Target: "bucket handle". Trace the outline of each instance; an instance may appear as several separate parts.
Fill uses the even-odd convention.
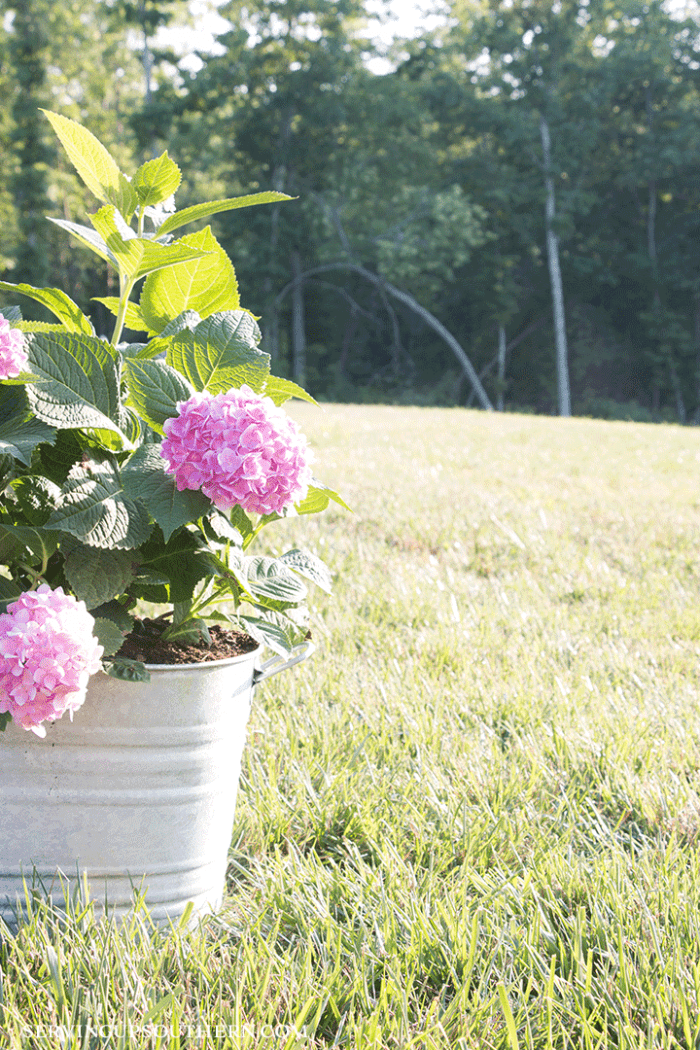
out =
[[[253,686],[276,674],[306,660],[315,650],[315,644],[310,641],[304,641],[292,650],[290,655],[286,660],[281,654],[276,654],[266,661],[260,668],[255,670],[253,676]]]

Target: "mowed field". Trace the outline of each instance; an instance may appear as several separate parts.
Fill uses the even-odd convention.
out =
[[[700,1034],[700,429],[433,409],[295,404],[291,410],[315,447],[317,477],[338,490],[354,509],[287,521],[267,529],[270,547],[304,546],[319,553],[337,574],[334,596],[314,595],[316,656],[260,688],[254,705],[230,858],[228,898],[223,912],[194,931],[151,932],[143,910],[121,931],[77,913],[64,921],[43,906],[0,950],[3,979],[0,1030],[8,1047],[399,1048],[695,1048]]]

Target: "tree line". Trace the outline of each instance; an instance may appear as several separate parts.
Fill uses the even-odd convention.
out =
[[[273,188],[297,199],[217,217],[211,231],[235,262],[244,305],[259,316],[275,369],[326,399],[477,405],[486,408],[700,423],[700,20],[697,7],[670,11],[656,0],[449,0],[443,26],[395,45],[381,66],[362,0],[232,0],[219,9],[231,27],[193,71],[160,42],[159,27],[192,18],[184,0],[19,1],[2,4],[0,89],[9,103],[0,115],[0,269],[5,282],[59,283],[106,329],[107,318],[90,298],[104,288],[105,274],[44,217],[70,222],[84,204],[83,191],[68,164],[56,155],[40,109],[45,106],[85,123],[125,165],[168,150],[184,170],[177,205]]]

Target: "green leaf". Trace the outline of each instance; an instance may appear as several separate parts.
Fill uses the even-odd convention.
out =
[[[131,185],[137,195],[142,206],[154,206],[164,201],[175,193],[181,183],[181,173],[179,167],[168,155],[167,150],[159,157],[146,162],[139,168],[133,178]]]
[[[193,331],[199,323],[201,318],[195,311],[189,310],[185,310],[166,325],[160,334],[161,339],[172,336],[185,329]]]
[[[274,651],[284,655],[288,655],[299,641],[298,631],[292,623],[280,614],[273,611],[262,611],[259,617],[245,616],[240,616],[240,620],[251,637],[260,644],[266,645]]]
[[[181,530],[174,534],[166,543],[160,530],[156,528],[151,539],[140,551],[142,562],[139,577],[143,578],[145,586],[163,578],[168,579],[170,591],[169,598],[171,603],[191,600],[197,583],[212,572],[211,564],[206,557],[206,551],[192,533],[187,530]]]
[[[11,488],[22,512],[30,525],[34,527],[40,527],[45,523],[60,499],[61,493],[60,487],[47,478],[40,475],[26,475],[14,480],[11,484]]]
[[[32,452],[37,445],[44,443],[53,443],[56,437],[56,431],[30,412],[29,402],[25,390],[19,387],[2,386],[0,390],[0,456],[9,455],[29,467]]]
[[[230,516],[231,525],[240,533],[244,540],[254,532],[254,527],[250,519],[243,509],[240,505],[236,505],[231,509]]]
[[[19,327],[19,323],[22,322],[22,314],[19,306],[6,306],[2,308],[3,317],[14,325]]]
[[[49,332],[66,331],[66,326],[62,324],[36,321],[21,321],[14,326],[24,333],[33,332]]]
[[[134,623],[134,618],[120,602],[112,600],[91,610],[93,617],[106,619],[112,622],[121,632],[124,637],[132,630]]]
[[[159,445],[149,444],[140,447],[121,468],[121,475],[124,491],[131,498],[144,504],[153,518],[161,528],[167,541],[175,531],[183,525],[194,522],[211,511],[211,501],[200,492],[190,490],[178,491],[173,476],[166,472]]]
[[[94,195],[100,200],[115,205],[124,216],[130,218],[138,204],[138,198],[133,188],[107,150],[94,135],[75,121],[50,111],[42,110],[52,126],[77,172]]]
[[[125,321],[126,327],[135,331],[147,331],[148,327],[141,313],[139,305],[132,301],[128,301],[126,310]],[[92,297],[92,301],[96,301],[102,303],[114,316],[118,315],[121,300],[117,297]]]
[[[118,270],[132,281],[136,281],[152,272],[171,265],[202,257],[205,253],[197,249],[184,246],[180,240],[170,245],[164,245],[154,241],[138,237],[112,205],[105,205],[96,214],[89,216],[95,228],[104,241],[111,256],[116,262]]]
[[[278,560],[291,569],[310,580],[329,594],[332,588],[332,577],[330,571],[323,561],[311,552],[305,550],[293,549],[282,555]]]
[[[84,601],[89,611],[102,605],[126,590],[134,575],[134,558],[130,552],[122,550],[112,550],[75,544],[65,558],[64,567],[65,576],[73,592],[78,599]]]
[[[313,479],[313,483],[309,488],[307,496],[303,501],[296,505],[297,514],[305,514],[316,513],[325,510],[328,506],[330,501],[334,501],[344,508],[352,513],[351,509],[339,495],[335,492],[316,479]]]
[[[98,462],[92,460],[75,466],[64,486],[61,504],[52,514],[44,528],[48,530],[54,529],[68,532],[90,547],[127,550],[133,549],[147,540],[151,531],[148,514],[144,507],[128,498],[122,490],[117,471],[114,465],[108,461]]]
[[[295,398],[306,401],[318,406],[318,402],[301,387],[292,381],[275,376],[270,375],[266,382],[264,392],[277,406],[281,405],[290,399]]]
[[[254,596],[258,595],[278,601],[297,604],[305,600],[308,592],[306,586],[288,569],[279,560],[261,556],[245,558],[243,565],[247,589]]]
[[[267,203],[272,203],[295,199],[285,194],[273,191],[267,191],[259,193],[239,197],[207,202],[189,207],[173,214],[159,227],[159,235],[172,232],[193,221],[226,211]]]
[[[37,288],[25,283],[16,284],[0,281],[0,291],[11,292],[18,292],[45,306],[58,318],[69,332],[80,333],[90,336],[94,336],[95,332],[92,324],[68,295],[60,289],[50,288]]]
[[[38,559],[46,562],[58,548],[59,537],[45,534],[44,527],[37,529],[26,526],[17,526],[4,519],[0,524],[0,536],[5,536],[20,544],[28,550]]]
[[[185,645],[198,645],[203,642],[207,646],[211,645],[211,636],[206,622],[199,618],[193,618],[177,624],[172,624],[163,634],[163,638],[173,642]]]
[[[149,275],[144,285],[140,300],[141,311],[151,330],[157,332],[163,330],[171,319],[187,310],[196,311],[202,319],[216,312],[238,309],[239,303],[238,288],[234,269],[228,257],[211,232],[210,226],[201,231],[182,238],[177,243],[209,253],[201,257]]]
[[[197,392],[207,390],[212,396],[246,384],[257,393],[262,391],[269,373],[269,355],[257,349],[260,333],[256,322],[247,311],[237,310],[214,314],[199,323],[193,332],[185,330],[175,335],[167,354],[166,362],[187,378]]]
[[[103,648],[103,659],[110,657],[117,653],[123,644],[125,636],[116,624],[107,618],[95,618],[94,633],[99,643]]]
[[[70,233],[74,237],[84,246],[97,254],[100,258],[118,268],[118,263],[116,258],[108,248],[102,237],[92,228],[66,220],[59,219],[48,216],[49,221]]]
[[[8,724],[12,721],[12,715],[8,712],[0,713],[0,732],[4,732]]]
[[[32,411],[43,421],[60,429],[90,428],[111,430],[120,436],[125,447],[131,447],[130,439],[122,428],[124,422],[119,393],[119,375],[116,354],[109,344],[94,337],[59,332],[55,333],[33,333],[26,336],[26,347],[34,379],[26,387]]]
[[[4,605],[3,611],[6,611],[6,606],[19,597],[22,591],[18,584],[4,576],[0,576],[0,603]]]
[[[194,391],[185,378],[177,371],[161,360],[143,360],[136,358],[130,358],[124,361],[123,371],[129,392],[129,402],[144,421],[162,434],[164,421],[177,415],[177,402],[189,399]]]
[[[209,528],[213,536],[217,539],[224,542],[232,542],[238,547],[242,546],[243,537],[240,531],[232,525],[226,515],[214,508],[203,522],[204,526]],[[252,530],[252,526],[248,520],[248,524]]]
[[[103,671],[110,676],[120,680],[134,682],[146,682],[150,681],[150,674],[146,668],[145,664],[139,661],[130,660],[126,658],[116,658],[116,659],[103,661]]]

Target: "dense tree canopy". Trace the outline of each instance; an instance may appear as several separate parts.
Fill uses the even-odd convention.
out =
[[[5,235],[0,253],[3,280],[34,283],[61,283],[86,308],[104,276],[42,216],[72,219],[84,193],[69,169],[55,155],[39,108],[46,106],[86,123],[115,154],[142,160],[168,147],[185,172],[178,201],[276,188],[296,200],[219,216],[212,224],[214,234],[236,261],[243,303],[260,317],[278,371],[305,380],[317,397],[471,403],[516,409],[700,422],[700,17],[696,8],[681,15],[654,0],[451,0],[443,28],[394,46],[391,61],[380,66],[362,0],[231,0],[219,9],[231,25],[194,73],[163,45],[159,27],[191,17],[184,0],[17,1],[2,4],[0,85],[9,103],[0,118],[0,214]],[[99,329],[102,306],[91,304]]]

